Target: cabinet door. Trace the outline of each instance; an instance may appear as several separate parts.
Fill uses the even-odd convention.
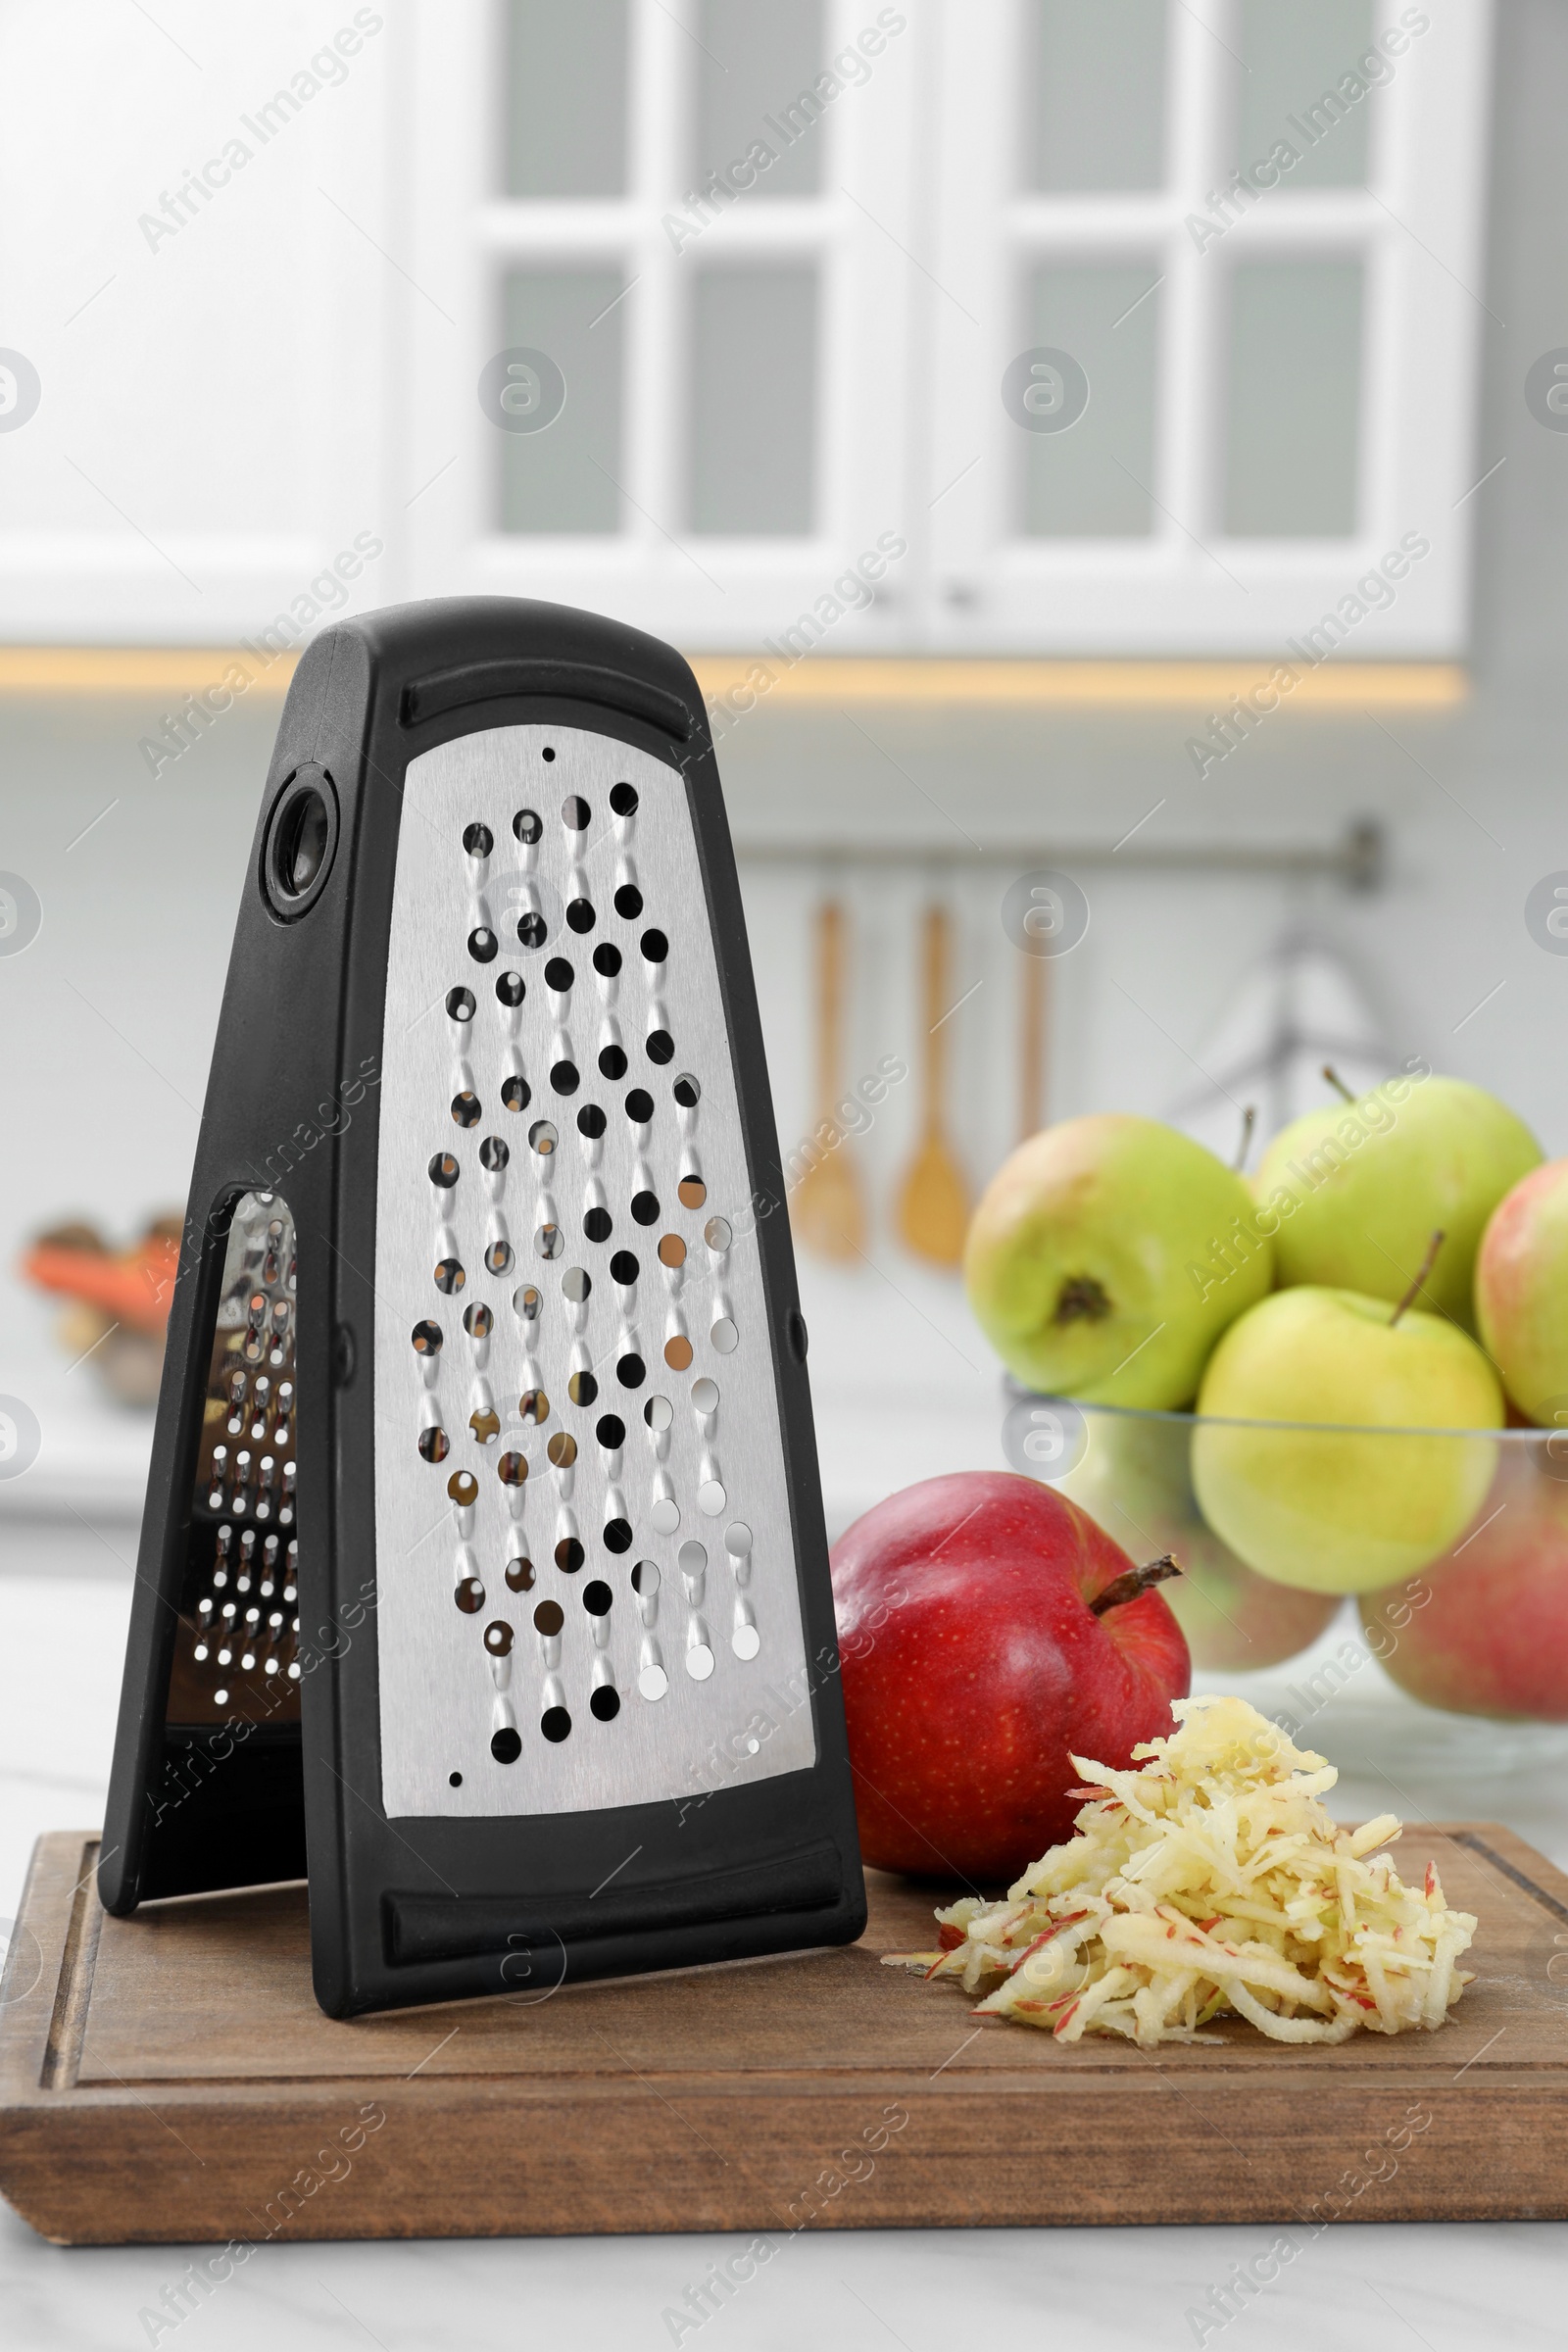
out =
[[[689,645],[894,643],[908,576],[901,519],[907,468],[911,322],[914,42],[906,11],[812,0],[511,0],[510,6],[418,14],[411,98],[418,127],[408,152],[413,280],[440,303],[435,317],[407,291],[411,571],[420,593],[482,588],[586,603]]]
[[[932,459],[934,630],[948,646],[1041,652],[1280,652],[1305,629],[1346,657],[1439,656],[1462,649],[1476,460],[1473,421],[1482,294],[1483,171],[1490,17],[1486,0],[1430,10],[1364,0],[956,0],[944,11],[933,342],[937,356]]]

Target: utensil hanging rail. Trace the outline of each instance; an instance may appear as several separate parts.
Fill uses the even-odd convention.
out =
[[[1118,847],[1102,843],[1011,841],[975,847],[959,842],[864,841],[816,839],[735,842],[736,856],[742,864],[808,865],[823,862],[836,868],[890,866],[939,871],[999,868],[1018,872],[1050,867],[1069,870],[1089,866],[1143,871],[1241,872],[1336,879],[1352,892],[1373,892],[1386,878],[1387,843],[1383,827],[1368,819],[1351,824],[1337,843],[1322,845],[1173,844]]]

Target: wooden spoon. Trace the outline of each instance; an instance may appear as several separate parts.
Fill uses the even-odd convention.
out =
[[[935,904],[925,910],[922,942],[924,1029],[922,1124],[920,1142],[900,1190],[897,1212],[898,1229],[907,1249],[944,1268],[960,1264],[969,1209],[966,1182],[947,1142],[943,1113],[947,1076],[948,1019],[954,1008],[950,1003],[951,936],[947,911]]]
[[[791,1229],[801,1245],[829,1259],[847,1261],[862,1253],[866,1233],[866,1212],[860,1181],[835,1111],[842,1088],[845,982],[847,958],[847,923],[842,904],[830,899],[819,906],[816,929],[818,1127],[800,1149],[810,1164],[790,1197]]]

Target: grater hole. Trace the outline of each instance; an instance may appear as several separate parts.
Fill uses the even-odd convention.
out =
[[[514,1592],[532,1590],[536,1580],[536,1572],[530,1558],[521,1557],[509,1560],[505,1572],[505,1580],[509,1590]]]
[[[577,1446],[575,1439],[568,1432],[559,1431],[550,1439],[547,1450],[550,1461],[557,1469],[570,1469],[577,1459]]]
[[[712,1324],[710,1335],[710,1343],[717,1353],[726,1354],[734,1351],[738,1344],[738,1329],[732,1318],[720,1315]]]
[[[731,1557],[737,1559],[746,1557],[752,1549],[753,1538],[750,1526],[743,1521],[734,1520],[725,1528],[723,1540],[726,1551]]]
[[[545,946],[548,935],[548,928],[543,915],[531,908],[520,915],[516,925],[516,933],[519,944],[530,951],[535,951]]]
[[[493,1313],[489,1306],[481,1302],[474,1302],[466,1309],[463,1318],[464,1329],[471,1339],[483,1340],[489,1337],[493,1328]]]
[[[592,1293],[592,1280],[586,1269],[574,1267],[567,1270],[562,1279],[563,1294],[568,1302],[575,1305],[585,1302]]]
[[[542,752],[542,759],[548,762],[553,762],[557,756],[554,748],[545,747]]]
[[[666,935],[659,927],[652,927],[643,933],[640,943],[641,951],[646,960],[660,966],[667,959],[668,944]]]
[[[596,1204],[588,1209],[584,1218],[584,1230],[586,1238],[592,1243],[603,1244],[611,1238],[613,1223],[607,1207]]]
[[[625,1444],[625,1425],[616,1414],[607,1413],[601,1417],[596,1426],[596,1437],[601,1446],[612,1451],[618,1449]]]
[[[485,1629],[483,1638],[485,1649],[493,1656],[503,1657],[511,1654],[514,1644],[514,1635],[512,1627],[505,1620],[493,1620]]]
[[[494,850],[494,840],[490,828],[482,822],[474,821],[466,827],[462,836],[463,846],[468,857],[488,858]]]
[[[652,1598],[659,1592],[662,1581],[661,1571],[657,1563],[646,1559],[638,1562],[631,1571],[631,1583],[634,1591],[641,1598]]]
[[[460,1261],[453,1256],[439,1260],[434,1270],[434,1280],[437,1288],[445,1295],[451,1296],[462,1290],[466,1282],[466,1272]]]
[[[545,966],[545,980],[548,988],[558,994],[569,993],[574,983],[574,970],[569,961],[562,956],[552,956]]]
[[[510,1149],[504,1141],[493,1135],[484,1139],[479,1148],[479,1157],[482,1167],[489,1172],[499,1172],[506,1168],[510,1159]]]
[[[513,1303],[514,1310],[523,1321],[532,1322],[538,1319],[542,1306],[542,1295],[534,1285],[522,1285],[514,1293]]]
[[[662,1433],[671,1426],[673,1415],[672,1406],[669,1399],[662,1395],[655,1394],[646,1400],[643,1410],[646,1424],[654,1433]]]
[[[629,782],[619,781],[611,789],[610,804],[613,815],[624,818],[633,815],[639,807],[639,797],[636,790]]]
[[[475,1010],[476,1001],[471,991],[465,986],[458,986],[448,992],[445,1002],[448,1016],[456,1021],[466,1022],[472,1019]]]
[[[449,1774],[449,1785],[454,1788],[462,1787],[464,1777],[461,1771],[454,1771]]]
[[[489,1244],[484,1252],[484,1263],[488,1271],[494,1275],[502,1275],[511,1269],[514,1261],[514,1250],[509,1241],[498,1239]]]
[[[481,1105],[477,1095],[466,1089],[454,1097],[451,1105],[451,1114],[454,1122],[464,1129],[469,1129],[478,1123],[481,1113]]]
[[[535,1236],[536,1252],[542,1259],[553,1260],[564,1254],[564,1238],[559,1227],[553,1224],[546,1224],[538,1229]]]
[[[633,1252],[621,1249],[613,1254],[611,1260],[610,1269],[612,1280],[621,1288],[632,1288],[639,1278],[639,1262]]]
[[[613,903],[617,913],[626,920],[636,919],[643,911],[643,898],[636,884],[624,883],[615,890]]]
[[[440,1189],[450,1189],[457,1184],[460,1172],[457,1158],[449,1152],[438,1152],[432,1155],[427,1167],[427,1173],[431,1182]]]
[[[634,1088],[627,1093],[624,1104],[627,1116],[636,1124],[647,1124],[654,1115],[654,1103],[652,1096],[643,1088]]]
[[[678,1554],[678,1563],[683,1575],[693,1579],[699,1578],[705,1573],[708,1563],[708,1554],[705,1546],[701,1542],[690,1540],[681,1544]]]
[[[540,1729],[545,1739],[553,1743],[561,1743],[570,1735],[571,1720],[567,1710],[561,1706],[553,1706],[545,1711],[541,1718]]]
[[[487,1446],[495,1442],[500,1432],[500,1421],[493,1409],[479,1407],[470,1414],[468,1426],[476,1442],[482,1446]]]
[[[420,1430],[417,1440],[417,1449],[421,1458],[428,1462],[438,1464],[446,1459],[450,1451],[450,1442],[444,1430],[437,1425]]]
[[[685,1666],[689,1677],[695,1681],[706,1681],[711,1676],[714,1666],[713,1652],[706,1643],[698,1642],[689,1647],[685,1654]]]
[[[560,1635],[564,1625],[564,1614],[560,1603],[552,1599],[546,1599],[537,1604],[533,1613],[533,1621],[536,1631],[549,1640]]]
[[[620,1385],[629,1389],[636,1389],[642,1385],[646,1377],[646,1366],[641,1356],[632,1350],[617,1358],[616,1375]]]
[[[737,1658],[745,1662],[756,1659],[760,1647],[760,1638],[755,1625],[744,1623],[735,1628],[732,1637],[732,1647]],[[752,1752],[756,1752],[758,1742],[750,1742]]]
[[[448,1489],[449,1497],[462,1508],[470,1508],[477,1499],[478,1482],[471,1472],[458,1471],[449,1478]]]
[[[589,1141],[597,1141],[605,1135],[607,1124],[606,1114],[598,1104],[586,1103],[578,1110],[576,1122],[580,1134]]]
[[[698,1494],[699,1508],[706,1517],[718,1517],[725,1510],[727,1498],[724,1488],[719,1481],[710,1479],[701,1484]]]
[[[568,1096],[575,1092],[580,1082],[578,1067],[569,1059],[564,1058],[552,1065],[550,1076],[553,1090],[559,1094]]]
[[[666,1030],[657,1029],[650,1032],[645,1041],[648,1057],[657,1064],[665,1065],[673,1059],[674,1050],[673,1040]]]
[[[714,1216],[709,1219],[704,1229],[704,1238],[709,1248],[720,1256],[730,1249],[733,1238],[732,1229],[728,1221],[721,1216]]]
[[[614,978],[620,973],[622,962],[621,953],[613,943],[606,941],[601,943],[595,950],[593,956],[594,969],[604,978]]]
[[[701,1086],[697,1078],[689,1073],[682,1073],[673,1081],[672,1092],[676,1104],[685,1109],[695,1108],[701,1098]]]
[[[657,1196],[647,1189],[634,1194],[631,1203],[631,1214],[637,1223],[646,1227],[656,1223],[660,1215],[660,1205]]]
[[[585,1408],[592,1406],[598,1397],[599,1385],[593,1371],[573,1372],[568,1381],[568,1395],[573,1405]]]
[[[500,942],[496,934],[486,926],[478,926],[469,933],[467,941],[468,954],[476,961],[482,963],[492,962],[498,954]]]
[[[688,1174],[679,1180],[677,1191],[681,1204],[688,1209],[700,1208],[705,1204],[707,1197],[706,1185],[702,1179],[694,1174]]]
[[[513,820],[513,830],[517,840],[525,846],[534,846],[542,839],[543,825],[539,814],[531,808],[522,808],[515,813]]]
[[[596,922],[596,911],[590,901],[578,897],[568,904],[566,911],[566,920],[569,928],[577,935],[584,935],[592,931]]]
[[[519,1399],[519,1414],[524,1421],[539,1425],[549,1418],[551,1408],[547,1393],[541,1387],[525,1391]]]
[[[606,1546],[612,1554],[621,1555],[630,1548],[632,1541],[632,1529],[628,1521],[617,1517],[607,1522],[603,1531],[603,1539]]]
[[[496,995],[500,1003],[509,1009],[514,1009],[522,1004],[526,995],[525,983],[521,974],[508,969],[498,976],[496,983]]]
[[[603,1722],[612,1721],[618,1714],[620,1707],[619,1695],[613,1686],[606,1684],[595,1688],[590,1696],[590,1710],[596,1720]]]
[[[612,1082],[618,1082],[626,1073],[628,1061],[624,1049],[617,1044],[610,1044],[601,1049],[598,1057],[598,1066],[602,1076]]]
[[[562,809],[563,820],[568,831],[585,832],[591,824],[591,809],[586,800],[579,795],[571,795],[564,802]]]
[[[708,1416],[715,1412],[720,1400],[720,1394],[717,1384],[710,1378],[704,1377],[693,1384],[690,1397],[694,1407],[701,1415]]]
[[[518,1451],[509,1450],[500,1456],[497,1464],[498,1474],[503,1485],[514,1488],[524,1486],[528,1475],[528,1464],[525,1456]]]
[[[528,1137],[529,1145],[540,1156],[547,1157],[554,1153],[559,1142],[558,1130],[550,1120],[537,1120],[530,1127]]]
[[[638,1677],[638,1690],[646,1701],[657,1702],[666,1694],[668,1688],[668,1678],[662,1667],[651,1662],[641,1668]]]
[[[426,1319],[415,1324],[412,1333],[412,1343],[416,1352],[421,1355],[433,1355],[439,1352],[443,1344],[443,1336],[440,1326],[431,1320]]]
[[[502,1105],[509,1111],[515,1112],[525,1108],[531,1098],[531,1091],[525,1079],[514,1072],[504,1078],[501,1090]]]
[[[666,1268],[677,1268],[684,1264],[687,1253],[685,1242],[678,1234],[667,1233],[661,1238],[658,1247],[658,1257]]]
[[[678,1504],[671,1495],[660,1495],[655,1498],[650,1509],[650,1520],[656,1532],[664,1535],[674,1534],[680,1523],[680,1513]]]
[[[585,1610],[593,1616],[602,1617],[610,1613],[612,1604],[613,1596],[612,1589],[604,1580],[593,1579],[584,1587],[581,1597]]]
[[[491,1738],[490,1750],[495,1760],[504,1765],[511,1765],[520,1757],[522,1741],[519,1735],[514,1728],[508,1727],[497,1731]],[[461,1775],[452,1775],[454,1785],[461,1780]]]
[[[691,1341],[683,1334],[676,1334],[666,1341],[663,1351],[663,1359],[669,1368],[679,1371],[688,1369],[693,1359],[693,1350]]]
[[[560,1540],[555,1546],[554,1556],[558,1569],[566,1574],[575,1574],[583,1567],[585,1557],[584,1546],[576,1537],[567,1537]]]

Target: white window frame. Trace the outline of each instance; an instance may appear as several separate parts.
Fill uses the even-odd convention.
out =
[[[933,638],[948,650],[1075,655],[1135,649],[1154,655],[1275,652],[1344,597],[1406,532],[1431,542],[1386,605],[1345,641],[1349,658],[1447,657],[1464,649],[1477,462],[1474,426],[1482,302],[1485,134],[1490,60],[1490,0],[1428,0],[1429,28],[1396,60],[1393,80],[1373,88],[1368,189],[1273,189],[1210,243],[1188,228],[1225,173],[1240,35],[1237,0],[1184,0],[1168,9],[1167,186],[1148,194],[1020,196],[1016,93],[1022,82],[1025,0],[952,0],[942,18],[942,187],[934,276],[963,297],[934,304],[937,368],[933,472],[938,491],[930,547]],[[1161,273],[1152,529],[1147,538],[1041,539],[1015,533],[1016,427],[1001,406],[1001,377],[1021,344],[1019,285],[1028,266],[1054,258],[1152,258]],[[1352,537],[1307,541],[1227,538],[1220,522],[1226,274],[1238,262],[1261,256],[1349,251],[1366,256],[1359,513]],[[1397,22],[1397,8],[1378,0],[1374,33]]]

